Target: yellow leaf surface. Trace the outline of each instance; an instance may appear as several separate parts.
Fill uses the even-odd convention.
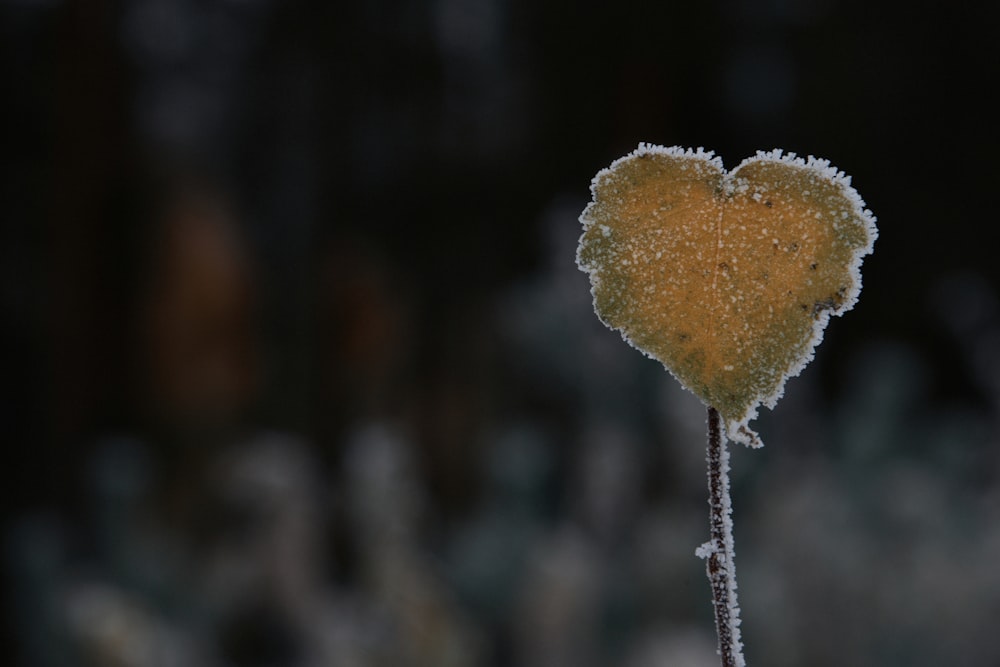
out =
[[[639,149],[598,173],[592,184],[593,200],[580,217],[584,228],[577,255],[578,266],[590,275],[595,309],[602,322],[620,331],[626,341],[661,363],[687,388],[723,415],[730,438],[755,446],[760,443],[748,426],[761,404],[772,408],[781,395],[785,381],[799,372],[811,358],[830,316],[850,310],[860,293],[860,260],[871,251],[877,232],[874,218],[846,177],[823,160],[773,152],[759,153],[728,173],[712,153],[640,144]]]

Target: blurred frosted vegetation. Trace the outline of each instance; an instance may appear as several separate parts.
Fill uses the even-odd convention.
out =
[[[997,132],[981,84],[998,70],[994,7],[925,9],[859,2],[615,3],[609,6],[505,0],[362,2],[0,0],[4,95],[0,307],[5,335],[3,371],[5,666],[370,666],[707,667],[716,664],[710,599],[695,548],[706,539],[703,407],[593,316],[586,276],[573,263],[590,177],[639,141],[714,147],[731,166],[754,150],[776,148],[825,156],[849,173],[880,221],[879,251],[864,264],[864,296],[854,311],[832,323],[815,361],[759,423],[765,450],[733,452],[736,543],[749,663],[777,666],[1000,664],[1000,311],[995,246],[983,236],[995,215]]]

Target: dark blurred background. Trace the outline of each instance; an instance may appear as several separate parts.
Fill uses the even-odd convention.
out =
[[[2,361],[4,664],[32,666],[321,666],[706,667],[717,664],[708,585],[694,549],[707,538],[703,407],[593,316],[587,279],[573,264],[579,221],[593,174],[641,142],[713,148],[731,167],[756,150],[776,148],[825,157],[847,173],[879,219],[880,238],[863,268],[865,287],[855,311],[832,323],[816,358],[759,425],[766,449],[734,452],[736,535],[748,661],[763,666],[1000,664],[1000,264],[996,259],[999,132],[990,95],[1000,76],[1000,18],[994,4],[807,0],[582,3],[523,0],[296,1],[258,0],[0,0],[2,179],[0,185]]]

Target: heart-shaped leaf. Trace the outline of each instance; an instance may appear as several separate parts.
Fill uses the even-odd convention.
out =
[[[661,363],[687,388],[722,415],[730,438],[756,447],[760,442],[747,425],[762,404],[771,408],[781,396],[786,379],[798,374],[811,358],[831,315],[841,315],[855,304],[861,287],[860,263],[871,252],[877,233],[874,217],[850,183],[850,178],[820,159],[763,151],[727,173],[713,153],[640,144],[638,149],[597,174],[591,186],[593,200],[580,217],[584,228],[577,255],[578,266],[590,275],[595,309],[603,323],[620,331],[626,341]]]

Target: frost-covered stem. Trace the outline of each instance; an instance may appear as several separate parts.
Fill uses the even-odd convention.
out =
[[[745,667],[740,634],[740,625],[734,557],[732,513],[729,479],[729,449],[723,433],[720,415],[715,408],[708,407],[708,481],[710,497],[710,541],[699,550],[700,555],[707,558],[707,571],[712,591],[720,654],[723,667]]]

